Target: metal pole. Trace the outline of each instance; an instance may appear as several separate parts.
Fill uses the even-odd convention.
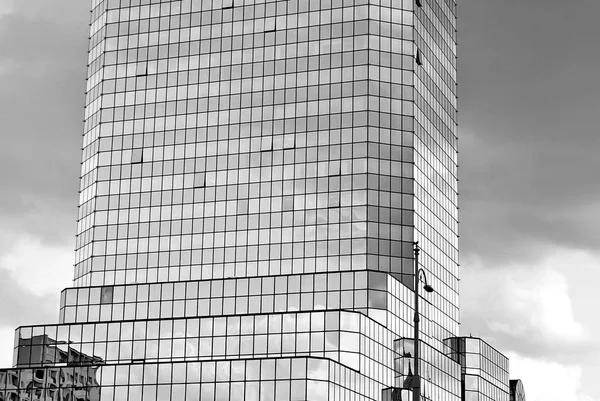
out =
[[[420,401],[420,383],[419,360],[419,320],[420,322],[419,313],[419,275],[420,271],[419,264],[419,257],[420,249],[417,242],[414,249],[415,261],[415,275],[414,298],[414,375],[413,397],[413,401]]]

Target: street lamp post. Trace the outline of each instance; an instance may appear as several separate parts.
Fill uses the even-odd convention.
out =
[[[419,344],[419,324],[420,320],[419,309],[419,288],[421,274],[423,277],[425,291],[430,293],[434,291],[432,287],[428,284],[424,270],[419,267],[419,260],[420,248],[417,241],[414,244],[415,268],[414,304],[414,375],[412,381],[413,401],[420,401],[420,393],[421,381],[419,369],[419,353],[420,349]]]

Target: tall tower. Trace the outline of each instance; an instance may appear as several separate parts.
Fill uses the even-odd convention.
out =
[[[456,54],[456,3],[451,0],[93,0],[74,285],[62,292],[59,325],[18,328],[14,361],[21,372],[34,367],[46,372],[42,392],[50,392],[50,370],[91,379],[62,389],[83,400],[380,400],[385,387],[401,387],[411,369],[406,355],[412,333],[414,274],[413,243],[418,240],[423,251],[421,265],[435,291],[422,305],[421,390],[425,398],[454,401],[460,398],[460,366],[448,358],[444,338],[458,336]]]

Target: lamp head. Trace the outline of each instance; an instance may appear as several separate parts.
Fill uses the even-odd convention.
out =
[[[425,289],[425,291],[429,293],[434,292],[434,291],[433,287],[427,284],[425,284],[423,288]]]

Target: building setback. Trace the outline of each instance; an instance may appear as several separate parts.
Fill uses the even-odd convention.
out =
[[[459,336],[456,51],[456,3],[446,0],[93,0],[76,246],[74,285],[61,293],[59,324],[17,328],[13,369],[0,371],[0,400],[278,400],[382,400],[385,388],[402,388],[414,369],[408,360],[413,330],[414,242],[422,248],[420,265],[434,291],[421,304],[420,374],[422,399],[453,401],[461,398],[461,370],[443,339]]]

